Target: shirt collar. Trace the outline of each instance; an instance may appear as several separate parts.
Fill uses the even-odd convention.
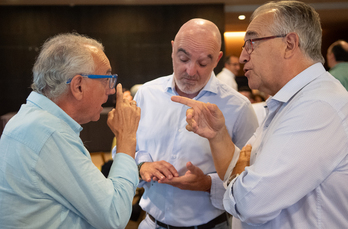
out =
[[[316,63],[306,69],[300,73],[292,79],[284,86],[272,97],[269,98],[272,99],[282,102],[287,102],[298,92],[309,83],[314,80],[322,74],[326,72],[326,71],[322,64],[320,63]]]
[[[218,90],[218,83],[217,85],[218,80],[215,75],[214,72],[212,72],[209,80],[207,83],[199,93],[194,99],[198,99],[199,98],[204,94],[208,92],[209,93],[217,94]],[[166,82],[164,90],[172,94],[177,95],[178,95],[175,89],[174,74],[174,72],[168,79],[167,84]]]
[[[80,124],[79,124],[66,113],[57,105],[54,102],[43,95],[33,91],[34,92],[31,92],[27,99],[27,103],[29,102],[46,111],[64,121],[78,134],[81,132],[82,128]]]

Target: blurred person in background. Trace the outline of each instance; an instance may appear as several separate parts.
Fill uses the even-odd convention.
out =
[[[238,86],[236,81],[235,78],[237,75],[240,68],[239,58],[235,56],[228,56],[225,58],[224,67],[222,70],[216,77],[220,80],[225,83],[229,86],[236,90],[238,90]]]

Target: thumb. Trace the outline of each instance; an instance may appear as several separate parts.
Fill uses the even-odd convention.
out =
[[[195,172],[197,167],[195,166],[194,166],[190,161],[186,163],[186,166],[188,170],[192,173],[194,173]]]
[[[209,111],[212,115],[213,117],[217,117],[219,115],[219,111],[220,111],[217,106],[216,104],[212,104],[208,102],[207,105],[207,107]]]

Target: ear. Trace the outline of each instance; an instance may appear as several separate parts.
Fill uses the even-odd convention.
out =
[[[296,52],[299,51],[299,38],[297,34],[293,32],[291,33],[290,33],[285,37],[286,41],[286,48],[285,53],[284,55],[285,59],[289,59],[289,58],[293,57]]]
[[[215,67],[216,67],[218,63],[222,57],[223,56],[223,52],[221,51],[220,50],[219,55],[217,59]]]
[[[171,53],[172,60],[174,57],[174,40],[171,41],[172,51],[172,55]]]
[[[328,52],[327,55],[327,64],[329,68],[331,68],[335,65],[336,61],[334,54],[332,52]]]
[[[75,76],[74,76],[70,84],[70,89],[72,94],[77,100],[81,100],[83,97],[83,91],[84,87],[83,82],[83,77],[81,75],[77,75]]]

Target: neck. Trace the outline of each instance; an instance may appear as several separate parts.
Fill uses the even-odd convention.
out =
[[[192,99],[197,96],[200,91],[197,92],[192,94],[188,94],[183,92],[179,89],[177,85],[175,85],[175,88],[178,94],[181,96]]]
[[[81,125],[82,124],[87,123],[82,120],[81,119],[80,115],[78,115],[79,113],[78,108],[79,110],[79,104],[75,102],[75,98],[71,97],[68,93],[67,95],[64,95],[54,101],[57,105],[58,106],[67,114],[78,123]]]

